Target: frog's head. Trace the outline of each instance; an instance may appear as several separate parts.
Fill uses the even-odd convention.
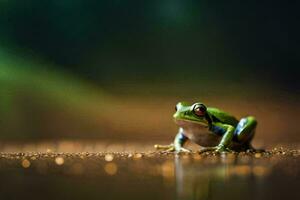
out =
[[[209,123],[207,119],[207,110],[206,106],[202,103],[198,102],[191,105],[185,102],[180,102],[176,105],[175,109],[176,111],[173,116],[174,119],[176,124],[180,125],[183,123],[189,122],[191,123],[195,123],[206,127],[209,126]]]

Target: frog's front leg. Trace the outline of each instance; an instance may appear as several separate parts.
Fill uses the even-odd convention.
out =
[[[201,153],[209,151],[215,151],[220,153],[225,152],[229,152],[233,151],[228,148],[228,147],[232,141],[234,134],[234,132],[235,128],[233,126],[225,124],[217,123],[215,125],[224,130],[226,130],[226,131],[222,137],[221,141],[220,142],[217,146],[213,147],[206,147],[200,150],[199,152]]]
[[[167,152],[178,152],[176,153],[183,152],[190,152],[190,150],[183,147],[183,146],[186,142],[188,139],[183,133],[183,129],[181,128],[179,128],[179,131],[176,136],[174,140],[174,142],[169,145],[155,145],[154,147],[159,150],[163,150]]]

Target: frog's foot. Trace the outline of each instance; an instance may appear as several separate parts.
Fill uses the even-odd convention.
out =
[[[163,150],[165,152],[174,152],[175,150],[175,148],[173,144],[167,145],[161,145],[155,144],[154,147],[156,150]]]
[[[178,153],[183,152],[191,152],[191,150],[181,147],[179,148],[181,149],[176,149],[173,143],[169,145],[157,145],[159,144],[154,145],[154,148],[158,150],[162,150],[164,152],[174,152]]]
[[[198,151],[200,154],[206,152],[210,152],[223,153],[227,153],[234,152],[228,148],[221,146],[216,146],[214,147],[205,147],[201,149]]]

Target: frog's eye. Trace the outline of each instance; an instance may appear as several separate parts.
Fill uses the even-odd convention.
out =
[[[177,111],[177,104],[175,107],[175,111]]]
[[[196,104],[193,109],[193,113],[194,111],[195,115],[200,116],[204,116],[206,111],[206,107],[202,104]]]

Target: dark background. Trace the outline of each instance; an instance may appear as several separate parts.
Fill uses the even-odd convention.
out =
[[[163,0],[157,1],[91,1],[78,0],[68,1],[41,1],[31,0],[23,1],[11,0],[0,2],[0,62],[2,139],[92,138],[142,138],[140,132],[157,139],[164,133],[166,138],[173,137],[172,133],[175,129],[170,119],[175,103],[182,100],[205,101],[239,115],[254,114],[262,121],[262,135],[269,136],[276,130],[279,135],[289,127],[292,140],[299,139],[296,123],[299,115],[299,74],[299,33],[298,3],[281,1],[240,2]],[[281,135],[276,141],[289,138]],[[152,126],[158,127],[153,130]]]

